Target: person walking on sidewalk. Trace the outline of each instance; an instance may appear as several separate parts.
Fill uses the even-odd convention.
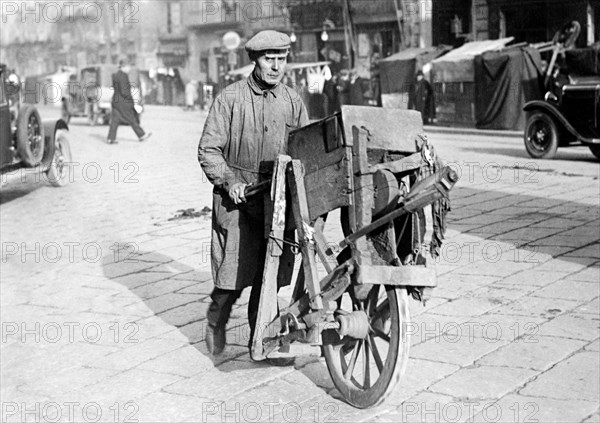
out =
[[[423,124],[427,124],[432,123],[435,116],[435,109],[433,91],[428,81],[424,79],[424,74],[420,69],[416,74],[416,81],[411,88],[409,95],[408,109],[414,109],[421,112]]]
[[[206,336],[207,347],[213,355],[222,353],[226,342],[225,331],[232,307],[245,287],[252,286],[248,309],[248,317],[251,330],[249,345],[255,329],[267,243],[264,232],[264,202],[269,196],[258,195],[245,199],[245,187],[271,177],[274,161],[279,154],[285,154],[287,149],[287,135],[289,130],[309,124],[307,110],[296,92],[282,83],[291,42],[289,36],[283,33],[267,30],[258,33],[246,43],[245,48],[255,66],[248,80],[236,82],[228,86],[217,96],[210,109],[198,147],[198,159],[205,174],[214,185],[213,196],[211,252],[212,274],[215,287],[211,295],[212,302],[207,313],[208,326]]]
[[[140,141],[144,141],[151,136],[151,132],[146,133],[141,127],[139,123],[139,116],[134,107],[134,101],[131,91],[131,86],[128,74],[131,68],[126,59],[119,61],[119,71],[112,75],[112,83],[114,92],[111,104],[111,112],[109,132],[107,138],[108,144],[115,144],[118,142],[116,138],[117,131],[119,124],[126,124],[130,125]]]

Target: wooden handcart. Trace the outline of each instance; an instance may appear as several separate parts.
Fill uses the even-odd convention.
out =
[[[423,136],[421,118],[418,112],[367,107],[343,106],[342,112],[291,132],[288,139],[288,156],[278,156],[270,183],[272,212],[267,213],[266,232],[269,236],[257,323],[251,350],[252,358],[256,360],[312,354],[323,355],[335,386],[348,403],[360,408],[374,407],[389,395],[403,373],[407,363],[410,343],[407,332],[410,296],[422,300],[436,284],[435,270],[427,266],[428,245],[424,245],[425,219],[424,208],[433,205],[435,216],[444,216],[450,191],[457,179],[456,173],[441,164]],[[326,239],[325,225],[327,217],[339,213],[342,239],[335,242]],[[291,284],[291,303],[286,307],[278,308],[278,287]],[[284,258],[289,247],[301,255],[301,264],[295,270]],[[288,235],[295,228],[295,238]]]

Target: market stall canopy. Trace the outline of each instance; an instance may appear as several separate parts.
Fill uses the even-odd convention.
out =
[[[489,51],[495,51],[500,50],[513,41],[514,37],[508,37],[495,40],[476,41],[467,43],[460,47],[449,52],[443,56],[432,61],[433,82],[475,82],[475,77],[474,57]]]
[[[310,68],[316,68],[331,64],[331,62],[327,61],[320,61],[318,62],[291,62],[287,64],[286,71]],[[229,76],[241,76],[246,78],[250,75],[254,68],[255,64],[250,64],[228,72]]]
[[[479,55],[475,59],[475,97],[476,127],[482,129],[504,129],[523,130],[525,125],[525,115],[522,110],[527,101],[543,99],[543,76],[540,52],[533,47],[509,48],[499,51],[489,52]]]
[[[408,92],[410,86],[414,81],[415,75],[418,70],[422,70],[427,63],[449,51],[452,48],[448,46],[438,46],[440,47],[416,48],[410,48],[390,56],[380,61],[379,64],[381,87],[382,94],[404,92]]]

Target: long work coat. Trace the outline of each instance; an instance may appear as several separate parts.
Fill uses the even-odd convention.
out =
[[[120,70],[112,75],[112,80],[114,92],[111,104],[112,112],[116,114],[120,121],[125,122],[133,126],[132,123],[139,124],[139,116],[134,108],[134,101],[131,92],[131,84],[128,75]]]
[[[281,83],[270,89],[261,89],[252,73],[247,80],[234,83],[225,88],[217,97],[210,109],[198,147],[198,158],[203,170],[214,187],[213,200],[211,253],[213,280],[216,287],[237,290],[252,285],[256,278],[262,277],[266,244],[264,230],[264,207],[262,195],[253,197],[244,204],[235,205],[228,195],[229,188],[236,183],[256,183],[271,177],[274,161],[279,154],[285,154],[287,150],[287,136],[289,131],[308,124],[308,113],[297,92]]]

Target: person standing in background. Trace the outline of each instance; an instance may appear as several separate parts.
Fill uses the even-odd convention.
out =
[[[340,106],[352,104],[350,102],[349,87],[350,89],[349,82],[349,73],[347,69],[341,70],[338,78],[336,87],[338,94],[338,101]]]
[[[325,81],[323,89],[323,93],[326,99],[325,109],[326,116],[333,114],[340,110],[339,100],[338,96],[337,87],[337,83],[338,76],[336,75],[330,79]]]
[[[195,80],[189,80],[185,87],[185,106],[184,111],[193,111],[195,106],[197,93],[197,85]]]
[[[353,70],[350,75],[349,88],[350,104],[355,105],[361,106],[365,104],[363,89],[363,85],[362,83],[363,79],[359,77],[357,71]]]
[[[423,72],[420,69],[416,74],[416,80],[411,89],[409,97],[408,109],[413,109],[421,112],[423,124],[428,124],[432,123],[435,116],[435,109],[433,93],[431,86],[427,80],[425,80]]]

